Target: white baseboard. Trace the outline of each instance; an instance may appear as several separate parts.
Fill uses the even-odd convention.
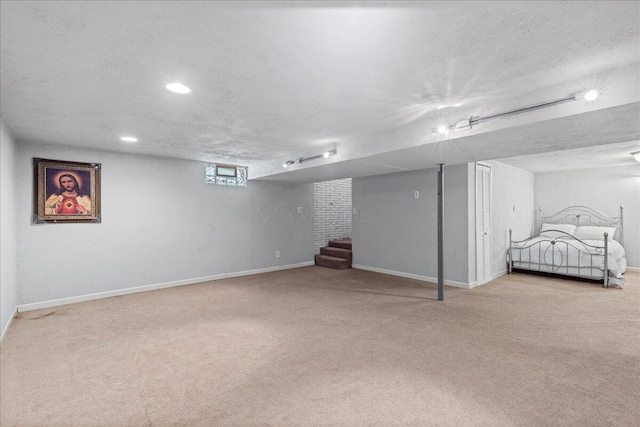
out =
[[[90,294],[52,300],[20,305],[16,308],[18,312],[22,312],[45,308],[53,307],[81,302],[124,295],[149,291],[192,284],[223,279],[257,274],[290,269],[314,265],[314,261],[309,261],[300,263],[236,272],[195,278],[155,284]]]
[[[4,339],[6,334],[10,327],[14,319],[18,312],[18,307],[16,306],[12,314],[7,323],[7,324],[0,335],[0,345],[1,345]]]
[[[505,269],[493,275],[491,280],[494,280],[498,278],[507,274],[508,273],[508,269]]]
[[[640,267],[631,267],[627,266],[627,270],[631,271],[640,272]]]
[[[472,282],[473,287],[484,285],[491,282],[496,279],[507,274],[508,273],[508,269],[506,269],[499,271],[499,272],[492,275],[490,279],[480,284],[479,284],[476,282]]]
[[[284,270],[298,268],[315,265],[315,261],[309,261],[300,263],[281,266],[277,266],[258,269],[242,271],[241,272],[227,273],[225,278],[230,278],[251,275],[264,273]],[[214,279],[208,279],[211,280],[216,280]]]
[[[402,272],[391,270],[384,269],[380,268],[353,264],[352,268],[381,273],[386,274],[428,282],[433,283],[437,283],[438,279],[433,277]],[[472,287],[476,286],[476,282],[468,283],[461,282],[449,280],[444,279],[444,285],[460,288],[467,289],[471,289]]]

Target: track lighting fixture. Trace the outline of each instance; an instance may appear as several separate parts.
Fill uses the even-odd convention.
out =
[[[590,90],[590,91],[579,93],[575,95],[576,99],[582,98],[587,101],[592,101],[598,98],[599,94],[597,90]]]
[[[591,91],[582,92],[563,98],[529,106],[484,117],[468,117],[459,121],[454,125],[450,125],[444,124],[435,129],[434,132],[442,134],[448,134],[449,130],[471,129],[473,125],[474,125],[487,120],[505,116],[512,115],[535,110],[571,101],[581,100],[592,101],[598,98],[599,94],[598,90],[589,90]]]
[[[174,83],[167,84],[166,87],[169,91],[180,94],[186,94],[191,92],[190,88],[178,82],[174,82]]]
[[[316,159],[321,158],[327,158],[338,153],[335,149],[331,150],[319,155],[303,158],[299,158],[295,161],[291,160],[286,161],[283,165],[284,169],[291,165],[296,164],[300,164],[307,161]]]
[[[637,162],[640,162],[640,151],[638,151],[630,153],[634,158]]]

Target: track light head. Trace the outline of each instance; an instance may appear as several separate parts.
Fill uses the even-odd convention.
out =
[[[456,123],[455,128],[457,130],[462,129],[471,128],[471,116],[461,120]]]
[[[587,101],[592,101],[598,98],[599,94],[597,90],[590,90],[584,94],[584,99]]]
[[[581,100],[583,99],[587,101],[592,101],[598,98],[599,94],[599,93],[596,89],[592,90],[576,93],[574,97],[577,100]]]

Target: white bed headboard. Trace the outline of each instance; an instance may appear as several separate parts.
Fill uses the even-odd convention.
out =
[[[543,223],[560,224],[572,224],[576,226],[593,226],[616,227],[616,235],[610,237],[623,245],[623,211],[624,207],[620,205],[620,215],[616,217],[609,216],[597,210],[584,206],[570,206],[550,216],[542,216],[542,207],[539,208],[539,220],[537,232],[540,232]]]

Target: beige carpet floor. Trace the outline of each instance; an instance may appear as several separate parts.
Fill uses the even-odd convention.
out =
[[[438,302],[433,284],[353,269],[340,271],[317,266],[217,281],[21,313],[8,332],[1,349],[0,371],[1,425],[130,426],[313,426],[317,425],[370,426],[638,426],[640,422],[640,273],[628,272],[626,289],[605,289],[597,284],[521,274],[508,275],[471,291],[446,287],[446,302]]]

